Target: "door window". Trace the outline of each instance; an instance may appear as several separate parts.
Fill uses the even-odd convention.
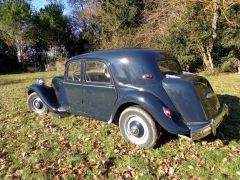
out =
[[[93,82],[106,83],[110,83],[111,80],[107,65],[105,63],[98,61],[86,61],[85,74],[85,80],[88,82]]]
[[[68,65],[67,80],[69,80],[80,81],[81,79],[81,62],[73,62]]]

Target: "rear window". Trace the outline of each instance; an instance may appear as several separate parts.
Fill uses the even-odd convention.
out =
[[[177,74],[182,73],[181,67],[177,61],[172,59],[168,59],[164,60],[160,60],[156,63],[158,63],[158,66],[160,70],[161,74],[165,75],[168,74]]]

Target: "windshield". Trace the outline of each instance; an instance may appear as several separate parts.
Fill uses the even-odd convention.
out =
[[[161,74],[165,75],[168,74],[177,74],[182,73],[181,67],[177,61],[172,59],[165,59],[167,60],[163,59],[165,60],[160,60],[156,63],[158,63],[158,66],[160,70]]]

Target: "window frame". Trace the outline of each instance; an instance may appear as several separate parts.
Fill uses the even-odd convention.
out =
[[[82,71],[83,73],[83,67],[82,69],[83,64],[81,60],[73,60],[75,61],[70,61],[66,63],[65,68],[64,76],[64,80],[69,81],[75,82],[79,82],[82,83],[83,78],[82,73],[83,75]],[[74,64],[75,63],[80,63],[80,80],[78,80],[68,79],[69,66],[72,64]]]
[[[107,85],[105,86],[113,85],[113,77],[111,71],[109,62],[103,61],[105,60],[97,59],[93,58],[95,59],[84,59],[83,66],[83,70],[82,77],[83,83],[91,85],[91,84],[100,85]],[[91,81],[87,81],[86,78],[86,63],[88,62],[92,62],[90,61],[95,61],[100,62],[106,65],[106,67],[110,75],[110,81],[108,82],[103,82]]]

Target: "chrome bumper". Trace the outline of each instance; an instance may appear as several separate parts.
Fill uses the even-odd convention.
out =
[[[212,133],[214,134],[212,135],[216,135],[216,128],[220,125],[224,118],[224,116],[229,114],[229,110],[227,105],[223,103],[222,110],[215,118],[211,119],[211,122],[205,126],[199,129],[192,131],[191,131],[190,135],[192,140],[195,140],[200,139]]]

